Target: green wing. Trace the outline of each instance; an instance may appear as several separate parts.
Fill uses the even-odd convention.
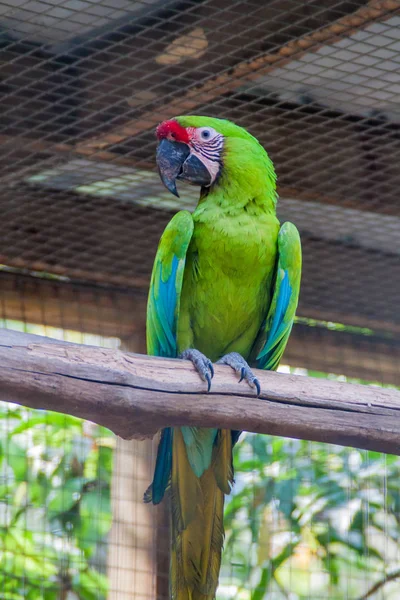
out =
[[[297,228],[289,222],[285,222],[281,227],[278,237],[278,255],[273,297],[267,317],[262,329],[257,339],[257,349],[260,349],[255,360],[255,367],[267,370],[276,370],[283,354],[291,331],[298,303],[301,275],[301,265],[302,261],[300,237]]]
[[[181,211],[174,216],[167,226],[161,238],[154,263],[149,292],[147,310],[147,325],[146,329],[147,341],[147,351],[149,355],[167,357],[177,357],[177,323],[179,314],[181,291],[187,250],[193,233],[193,220],[191,214],[187,211]]]
[[[191,214],[186,211],[181,211],[175,215],[167,226],[161,238],[155,259],[152,274],[148,299],[147,314],[147,351],[149,355],[168,357],[177,357],[177,323],[179,315],[181,292],[187,251],[193,232],[193,220]],[[170,480],[172,462],[173,429],[165,428],[162,432],[158,448],[153,481],[145,494],[145,501],[157,504],[161,501]]]

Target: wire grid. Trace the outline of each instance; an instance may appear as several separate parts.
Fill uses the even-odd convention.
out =
[[[184,113],[201,113],[234,120],[255,134],[269,151],[279,173],[280,219],[292,219],[301,230],[304,252],[304,273],[299,315],[305,318],[363,327],[363,337],[342,338],[332,352],[331,342],[318,345],[323,361],[298,354],[292,365],[315,369],[377,381],[399,382],[395,374],[399,325],[398,298],[400,276],[398,195],[400,64],[399,8],[397,1],[309,2],[272,0],[268,2],[81,0],[11,0],[0,3],[0,90],[3,108],[0,117],[0,176],[2,184],[0,238],[0,262],[24,276],[2,273],[4,318],[27,323],[55,324],[59,327],[121,339],[127,344],[143,334],[121,317],[132,311],[132,321],[144,322],[142,308],[158,238],[174,211],[196,205],[196,190],[185,188],[178,203],[163,190],[154,169],[154,128],[159,120]],[[399,513],[397,459],[385,460],[372,454],[302,443],[248,437],[237,453],[237,486],[228,506],[226,551],[221,576],[221,598],[262,597],[270,577],[270,598],[319,598],[359,600],[374,584],[390,578],[369,597],[390,599],[400,594],[394,577],[399,559],[395,540]],[[150,478],[150,449],[120,446],[114,459],[114,478],[127,484],[119,499],[121,520],[108,539],[108,555],[94,564],[98,573],[109,574],[109,597],[121,600],[142,597],[167,597],[167,529],[164,515],[144,516],[138,500]],[[302,496],[315,494],[322,474],[329,478],[321,483],[328,505],[303,517]],[[51,293],[30,276],[33,271],[62,276]],[[374,333],[375,346],[362,367],[349,361]],[[288,540],[296,544],[291,557],[279,567],[273,562]],[[98,579],[89,586],[94,599],[106,596]],[[335,569],[346,570],[338,592],[333,581]],[[343,493],[341,513],[329,494]],[[19,592],[21,599],[29,592],[25,578]],[[360,497],[363,504],[360,517],[353,505]],[[278,468],[269,448],[280,458]],[[43,317],[32,306],[34,297]],[[334,539],[339,532],[348,543]],[[306,474],[299,484],[297,472]]]
[[[23,424],[31,422],[32,428],[18,433],[21,421],[15,419],[16,406],[0,417],[3,454],[0,493],[0,518],[9,518],[24,509],[17,521],[1,521],[1,549],[7,552],[8,561],[0,560],[0,578],[20,581],[16,598],[59,598],[62,591],[70,590],[70,597],[121,600],[137,598],[168,598],[168,532],[167,505],[160,512],[142,503],[142,493],[151,479],[155,451],[149,443],[117,441],[83,423],[81,435],[73,437],[74,453],[69,450],[72,422],[62,415],[55,432],[51,413],[44,416],[38,411],[22,415]],[[372,598],[390,600],[398,598],[399,586],[396,579],[385,579],[397,573],[399,558],[397,538],[400,518],[399,459],[375,453],[320,444],[246,434],[235,452],[236,481],[233,493],[228,497],[225,524],[227,534],[218,597],[231,598],[263,597],[266,592],[274,600],[283,598],[357,600],[378,584],[378,591]],[[141,351],[144,340],[140,323],[125,320],[125,312],[134,314],[137,296],[121,295],[111,290],[3,272],[0,298],[2,326],[77,342]],[[75,509],[82,507],[82,521],[85,525],[78,552],[71,552],[77,525],[69,503],[68,484],[72,469],[84,468],[85,488],[75,499]],[[111,448],[114,453],[111,482],[98,470],[94,478],[87,449]],[[59,480],[37,481],[38,464],[47,457],[60,459]],[[352,347],[349,338],[336,349],[335,372],[348,368],[346,352]],[[32,535],[41,569],[31,567],[27,536]],[[308,370],[282,366],[281,371],[304,375]],[[11,547],[6,532],[21,540],[18,548]],[[38,515],[51,516],[49,532]],[[18,449],[25,444],[28,452],[22,461]],[[29,318],[38,321],[37,310],[43,325],[30,325]],[[339,571],[341,584],[335,586],[334,577]],[[363,351],[357,338],[352,349]],[[40,485],[45,487],[43,498],[37,495]],[[91,579],[85,579],[89,561]],[[55,547],[56,555],[49,554],[49,546]],[[56,572],[48,574],[51,565],[56,565]],[[88,501],[92,512],[84,513]],[[108,503],[110,494],[113,504],[113,511]],[[59,506],[54,502],[59,492]]]
[[[1,465],[0,470],[0,587],[2,600],[30,598],[38,599],[85,598],[118,600],[155,597],[157,585],[157,562],[162,559],[163,542],[157,540],[162,530],[162,510],[152,510],[142,502],[143,492],[149,483],[154,463],[154,445],[152,441],[138,442],[118,439],[109,431],[86,421],[47,411],[36,411],[0,402]],[[87,286],[77,286],[53,280],[2,273],[0,323],[2,327],[76,343],[81,343],[110,348],[143,351],[143,332],[138,325],[120,318],[121,311],[137,312],[137,298]]]
[[[317,310],[339,322],[362,322],[385,327],[398,323],[397,299],[400,270],[397,247],[400,227],[397,202],[399,147],[399,18],[397,2],[222,2],[101,2],[69,0],[49,2],[1,2],[1,57],[0,174],[2,182],[2,212],[0,256],[4,264],[66,275],[73,278],[146,288],[156,243],[172,211],[196,203],[196,192],[184,192],[183,204],[174,203],[154,175],[154,127],[160,119],[190,111],[230,118],[251,130],[269,150],[278,170],[281,199],[280,217],[298,222],[303,237],[305,265],[300,313],[309,317]],[[384,286],[378,284],[383,263],[391,276]]]
[[[265,597],[277,600],[288,598],[303,599],[396,599],[399,593],[398,568],[399,553],[396,530],[397,510],[379,510],[385,505],[394,507],[398,500],[398,489],[390,483],[396,476],[399,464],[396,458],[336,446],[246,434],[236,452],[236,491],[228,499],[225,514],[227,536],[220,582],[221,598],[235,598],[246,597],[242,589],[250,590],[254,597]]]

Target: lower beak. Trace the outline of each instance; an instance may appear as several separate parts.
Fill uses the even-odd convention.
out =
[[[157,149],[156,159],[161,179],[166,188],[173,194],[179,198],[179,195],[176,186],[177,179],[186,181],[195,185],[208,186],[211,184],[211,176],[207,169],[199,159],[195,156],[190,154],[190,149],[187,144],[179,142],[172,142],[164,138],[160,143]]]

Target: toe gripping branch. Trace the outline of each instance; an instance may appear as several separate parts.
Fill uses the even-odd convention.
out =
[[[211,388],[211,381],[214,376],[214,369],[211,360],[207,358],[204,354],[199,351],[195,349],[188,349],[180,354],[179,359],[190,360],[199,374],[203,381],[206,381],[208,387],[207,391],[209,392]]]
[[[239,353],[232,352],[225,355],[217,361],[217,364],[225,364],[234,369],[236,373],[240,376],[239,383],[244,380],[252,387],[256,389],[257,395],[259,397],[261,390],[259,381],[252,371],[247,362]],[[191,361],[202,380],[207,382],[208,387],[207,391],[209,392],[211,388],[211,381],[214,376],[214,370],[212,362],[202,353],[195,349],[188,349],[180,354],[179,358]]]
[[[252,371],[247,362],[238,352],[232,352],[225,355],[217,361],[217,364],[224,364],[228,365],[235,370],[236,373],[240,375],[239,383],[244,380],[252,387],[256,389],[257,397],[260,395],[261,391],[259,380],[255,376]]]

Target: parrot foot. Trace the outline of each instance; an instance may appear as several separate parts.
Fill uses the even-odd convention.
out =
[[[195,349],[188,349],[184,351],[179,355],[180,359],[190,360],[199,374],[203,381],[207,382],[208,387],[207,391],[209,392],[211,387],[211,380],[214,375],[214,370],[212,362],[202,353]]]
[[[246,380],[251,387],[255,388],[257,392],[257,396],[259,396],[261,391],[259,380],[256,378],[245,359],[237,352],[230,352],[217,361],[217,364],[225,364],[231,366],[240,376],[239,384],[242,380]]]

